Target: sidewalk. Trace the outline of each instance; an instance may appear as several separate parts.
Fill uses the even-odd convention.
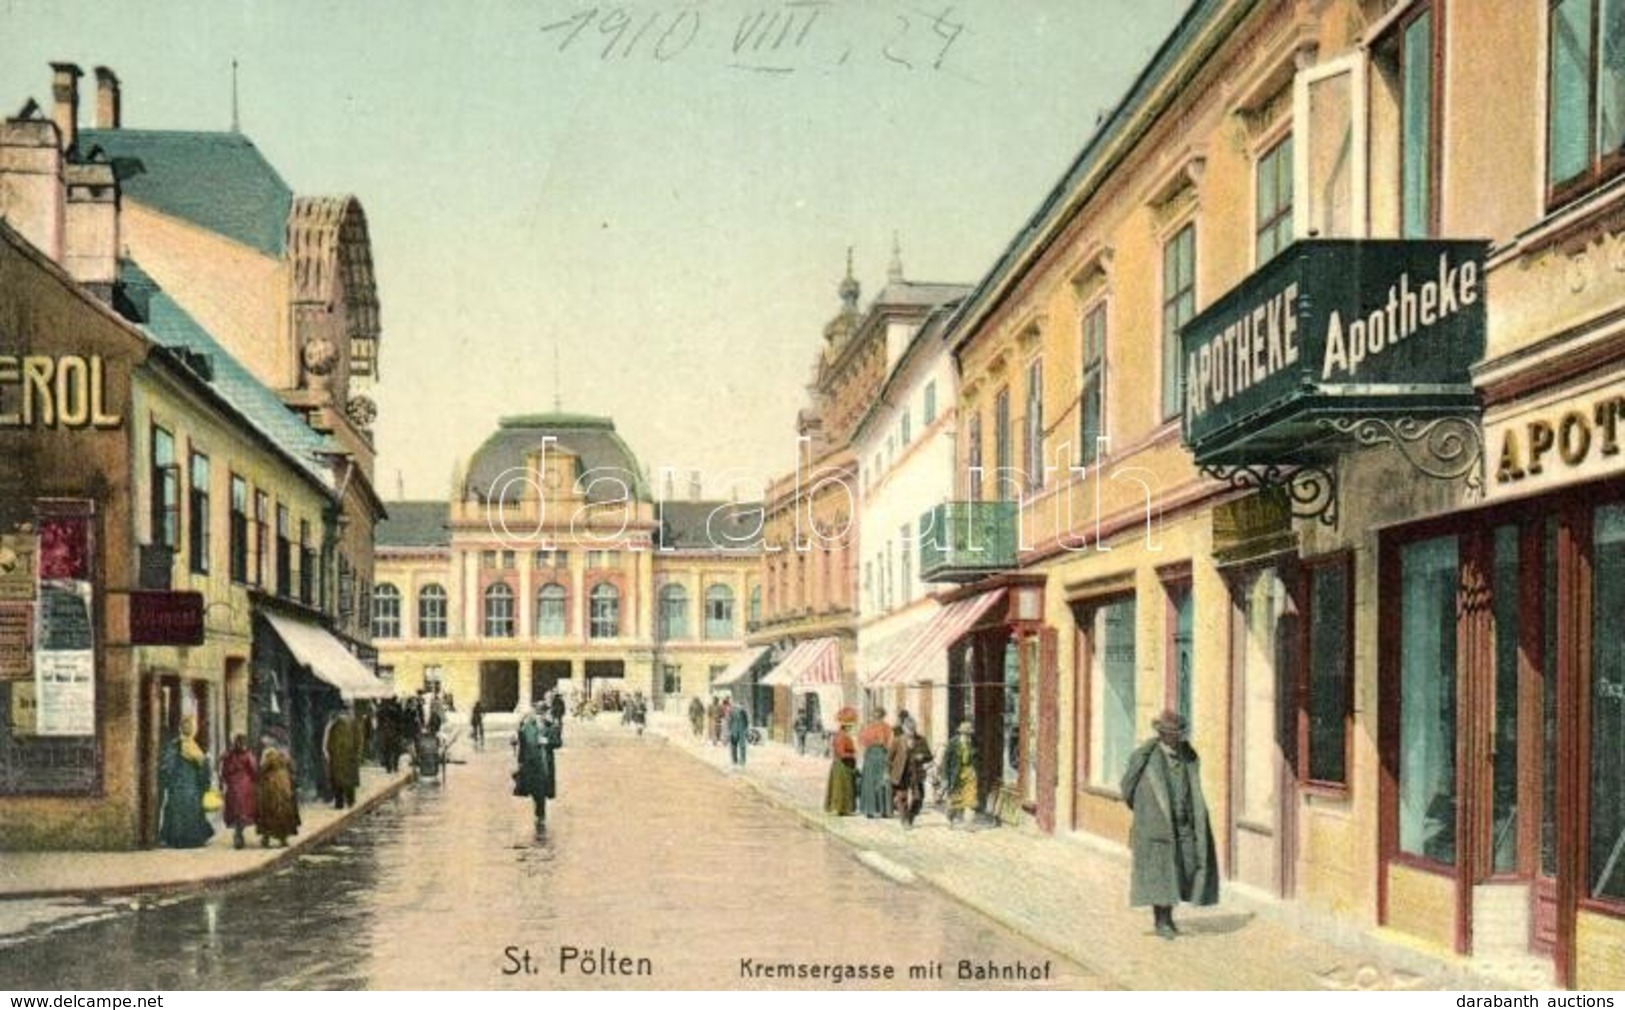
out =
[[[1299,905],[1223,889],[1220,905],[1210,909],[1180,908],[1175,914],[1185,935],[1171,944],[1153,935],[1148,910],[1127,907],[1129,856],[1123,847],[1072,835],[1045,836],[1027,828],[949,829],[944,814],[928,807],[909,832],[897,820],[831,816],[822,811],[828,759],[798,755],[787,744],[769,743],[751,748],[744,770],[730,767],[727,749],[695,739],[683,718],[653,714],[650,730],[705,763],[754,787],[762,796],[857,848],[861,862],[899,882],[924,881],[1032,940],[1131,989],[1458,990],[1550,988],[1550,978],[1530,978],[1524,963],[1501,966],[1466,960],[1333,921]]]
[[[209,844],[197,849],[158,849],[106,852],[7,852],[0,860],[0,900],[105,896],[200,890],[233,879],[259,874],[294,860],[301,852],[325,841],[353,820],[396,793],[413,778],[409,770],[391,775],[376,766],[363,768],[355,806],[341,811],[319,801],[300,805],[301,827],[285,848],[261,848],[252,828],[246,833],[247,848],[233,849],[233,833],[214,820],[216,831]]]

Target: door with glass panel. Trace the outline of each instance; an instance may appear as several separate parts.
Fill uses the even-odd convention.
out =
[[[1231,577],[1232,608],[1231,663],[1232,719],[1231,804],[1231,874],[1234,879],[1283,897],[1289,895],[1293,840],[1287,806],[1294,794],[1285,706],[1291,701],[1296,649],[1295,608],[1287,586],[1276,567],[1247,570]]]

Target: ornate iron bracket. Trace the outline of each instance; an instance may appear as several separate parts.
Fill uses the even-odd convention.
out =
[[[1323,426],[1353,439],[1361,446],[1394,445],[1413,468],[1430,478],[1449,481],[1464,478],[1469,500],[1481,500],[1484,493],[1484,445],[1482,433],[1476,418],[1465,416],[1444,416],[1429,418],[1322,418],[1319,423]]]
[[[1296,517],[1317,519],[1325,526],[1335,526],[1338,522],[1336,473],[1332,468],[1316,464],[1259,464],[1255,465],[1208,465],[1201,468],[1203,474],[1237,488],[1283,489],[1288,497],[1291,514]]]

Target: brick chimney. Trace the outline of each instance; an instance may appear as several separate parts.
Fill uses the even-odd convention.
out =
[[[63,251],[64,185],[63,180],[64,158],[56,125],[45,118],[36,103],[30,101],[20,115],[0,123],[0,217],[51,260],[60,261]]]
[[[97,129],[121,129],[121,96],[119,80],[113,71],[104,66],[97,66],[94,71],[97,83],[97,99],[95,125]]]
[[[78,80],[82,75],[80,68],[73,63],[52,63],[53,77],[53,118],[61,139],[62,151],[68,151],[73,148],[77,138],[78,107],[79,103]]]

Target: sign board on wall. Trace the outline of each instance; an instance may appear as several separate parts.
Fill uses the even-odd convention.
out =
[[[1625,376],[1615,374],[1493,414],[1485,422],[1486,497],[1493,500],[1532,494],[1625,472]]]
[[[194,646],[204,643],[204,601],[202,593],[183,591],[134,591],[130,597],[131,643],[137,645],[171,645]]]
[[[34,675],[37,709],[36,731],[39,736],[93,736],[95,732],[95,646],[92,519],[88,507],[56,508],[41,516],[38,525],[38,601],[35,612]]]

